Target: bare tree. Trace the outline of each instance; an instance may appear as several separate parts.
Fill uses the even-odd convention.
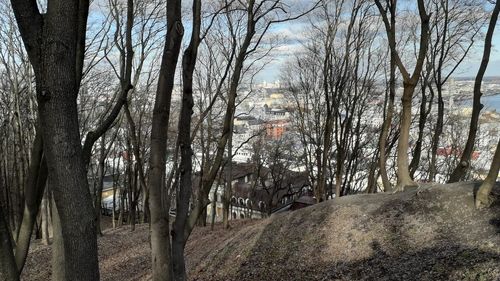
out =
[[[167,14],[167,31],[163,53],[153,113],[151,137],[151,154],[149,162],[149,174],[148,179],[150,198],[149,205],[151,216],[151,236],[153,280],[170,280],[173,276],[173,271],[171,265],[171,250],[169,232],[169,206],[164,187],[168,125],[172,93],[174,86],[175,73],[184,30],[181,19],[181,0],[166,0]]]
[[[286,4],[279,0],[273,1],[257,1],[251,0],[246,3],[236,3],[232,10],[238,20],[238,26],[243,26],[243,39],[236,54],[232,74],[229,80],[229,86],[226,109],[221,137],[218,142],[215,154],[209,172],[204,174],[200,191],[205,196],[199,196],[196,201],[189,217],[188,229],[187,233],[190,233],[199,217],[209,203],[208,194],[217,175],[222,163],[224,154],[232,126],[234,115],[238,86],[242,76],[246,59],[258,49],[267,31],[275,24],[293,20],[298,18],[306,14],[316,7],[314,6],[304,12],[288,16]],[[234,31],[229,31],[235,34]]]
[[[60,218],[62,233],[64,240],[64,259],[65,279],[78,280],[97,280],[99,275],[94,215],[88,184],[78,129],[78,115],[76,101],[82,73],[88,11],[88,1],[62,1],[54,0],[48,1],[49,10],[42,16],[35,1],[20,0],[11,2],[27,52],[35,74],[40,126],[43,137],[44,152],[46,156],[50,180]]]
[[[483,107],[481,103],[481,98],[482,94],[481,89],[482,82],[486,69],[488,65],[491,51],[492,39],[500,10],[500,1],[496,1],[495,5],[492,12],[486,35],[482,60],[475,80],[474,87],[473,108],[467,140],[459,163],[451,174],[448,182],[456,182],[462,179],[471,165],[470,163],[476,137],[480,112]]]
[[[358,171],[359,160],[363,154],[362,150],[367,143],[365,134],[369,123],[366,119],[368,103],[374,92],[374,79],[379,72],[380,62],[375,57],[383,57],[375,48],[375,32],[370,31],[377,22],[372,22],[371,5],[366,1],[345,1],[341,2],[329,1],[323,3],[315,18],[319,18],[318,23],[313,23],[310,41],[287,72],[285,78],[296,101],[297,126],[300,133],[305,153],[306,166],[315,190],[316,200],[321,201],[326,199],[328,185],[332,196],[334,185],[336,197],[350,193],[353,179]],[[322,62],[321,68],[317,62]]]
[[[187,280],[186,268],[184,257],[184,248],[187,241],[186,237],[188,234],[186,231],[189,213],[189,206],[192,190],[192,158],[193,152],[191,144],[192,143],[191,132],[191,119],[194,104],[193,97],[193,76],[198,54],[198,47],[200,43],[201,15],[201,0],[193,0],[192,12],[193,14],[191,39],[188,47],[184,52],[182,60],[182,69],[183,85],[182,104],[178,126],[178,139],[177,144],[180,148],[181,157],[179,186],[176,198],[176,206],[177,212],[172,231],[172,251],[174,280]]]
[[[278,205],[280,197],[284,194],[293,194],[294,192],[291,187],[291,181],[290,183],[291,173],[290,168],[296,160],[294,153],[294,147],[292,142],[285,136],[277,140],[265,142],[257,143],[256,149],[260,150],[256,155],[258,159],[255,164],[257,164],[255,176],[260,183],[260,188],[266,192],[266,211],[268,216],[270,216],[274,208]]]
[[[427,52],[429,41],[429,16],[426,11],[424,0],[417,0],[420,20],[420,42],[417,60],[412,75],[408,72],[401,59],[396,44],[395,31],[396,27],[392,18],[396,18],[397,8],[396,9],[397,1],[386,1],[383,6],[380,0],[375,0],[375,3],[382,17],[385,27],[389,43],[391,54],[394,58],[397,66],[402,75],[403,79],[404,90],[402,100],[402,107],[400,125],[400,134],[398,142],[397,159],[397,167],[398,183],[396,187],[396,191],[402,191],[405,187],[417,185],[411,178],[409,172],[408,150],[409,142],[409,135],[411,123],[411,110],[414,91],[419,80]]]
[[[444,120],[443,86],[447,83],[470,52],[485,22],[481,3],[472,1],[450,0],[434,0],[429,3],[432,14],[430,21],[430,38],[429,51],[426,58],[426,65],[422,72],[421,91],[422,96],[419,123],[419,131],[410,166],[410,172],[412,179],[419,166],[421,153],[424,142],[424,132],[429,114],[431,114],[435,98],[437,98],[437,112],[436,123],[433,127],[430,153],[431,157],[428,167],[428,180],[434,181],[436,173],[436,153],[443,130]]]

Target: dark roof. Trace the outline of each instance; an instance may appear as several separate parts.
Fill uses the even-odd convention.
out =
[[[250,125],[260,125],[265,123],[266,122],[260,119],[256,119],[254,120],[249,120],[248,123]]]
[[[316,199],[315,201],[314,197],[307,195],[303,195],[294,201],[294,202],[299,203],[310,205],[314,205],[316,203]]]
[[[255,120],[257,119],[253,116],[249,115],[244,115],[236,117],[237,120],[244,120],[242,121],[249,120],[247,121],[251,120]]]

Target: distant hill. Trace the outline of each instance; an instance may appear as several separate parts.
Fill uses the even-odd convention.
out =
[[[224,230],[218,224],[213,232],[210,227],[196,228],[187,244],[186,250],[190,280],[290,281],[295,280],[482,280],[500,280],[500,185],[494,189],[495,203],[491,208],[479,211],[474,208],[473,195],[479,183],[460,183],[448,185],[435,185],[396,194],[368,194],[349,196],[329,201],[296,211],[275,215],[263,220],[243,220],[231,221],[231,230]],[[149,280],[151,276],[149,233],[147,225],[141,225],[132,233],[128,227],[105,231],[105,236],[99,239],[99,251],[101,280]],[[50,280],[50,247],[34,242],[22,280]]]
[[[452,77],[454,80],[459,81],[473,81],[475,80],[475,76],[459,76],[457,77]],[[500,76],[486,76],[483,78],[483,82],[500,82]]]

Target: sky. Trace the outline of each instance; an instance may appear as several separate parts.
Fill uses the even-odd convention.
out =
[[[305,27],[304,23],[297,22],[293,23],[287,23],[276,26],[274,32],[280,33],[282,35],[286,38],[273,54],[273,60],[257,75],[256,82],[274,82],[280,79],[281,69],[286,65],[286,61],[289,60],[293,52],[300,49],[300,41],[303,37]],[[481,61],[484,45],[484,41],[476,43],[473,51],[462,63],[455,73],[453,77],[475,77]],[[500,76],[500,24],[498,24],[493,37],[492,48],[489,64],[485,76]]]
[[[269,82],[274,82],[280,79],[281,71],[292,57],[295,52],[300,50],[301,46],[301,40],[305,40],[306,25],[307,19],[303,18],[295,21],[278,24],[273,27],[271,33],[279,34],[283,41],[270,56],[271,59],[256,77],[255,82],[260,83],[264,81]],[[476,42],[475,47],[471,54],[466,59],[457,70],[454,75],[456,77],[475,77],[480,64],[484,42]],[[486,76],[500,76],[500,42],[500,27],[498,27],[493,37],[493,46],[489,65],[486,72]],[[185,26],[186,35],[190,33],[190,22],[186,19]],[[289,0],[291,1],[308,3],[309,0]],[[108,0],[97,0],[105,3]],[[185,41],[190,36],[185,36]],[[186,14],[185,19],[190,18]],[[184,2],[189,4],[189,1]],[[97,6],[93,5],[94,9]]]

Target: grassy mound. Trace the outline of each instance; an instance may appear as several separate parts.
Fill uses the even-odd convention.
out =
[[[460,183],[456,184],[425,186],[418,189],[397,194],[356,195],[329,201],[291,213],[276,215],[257,224],[245,227],[229,239],[213,247],[209,254],[197,264],[192,264],[190,275],[193,280],[500,280],[500,187],[494,189],[495,202],[491,208],[479,211],[474,208],[474,195],[479,183]]]

